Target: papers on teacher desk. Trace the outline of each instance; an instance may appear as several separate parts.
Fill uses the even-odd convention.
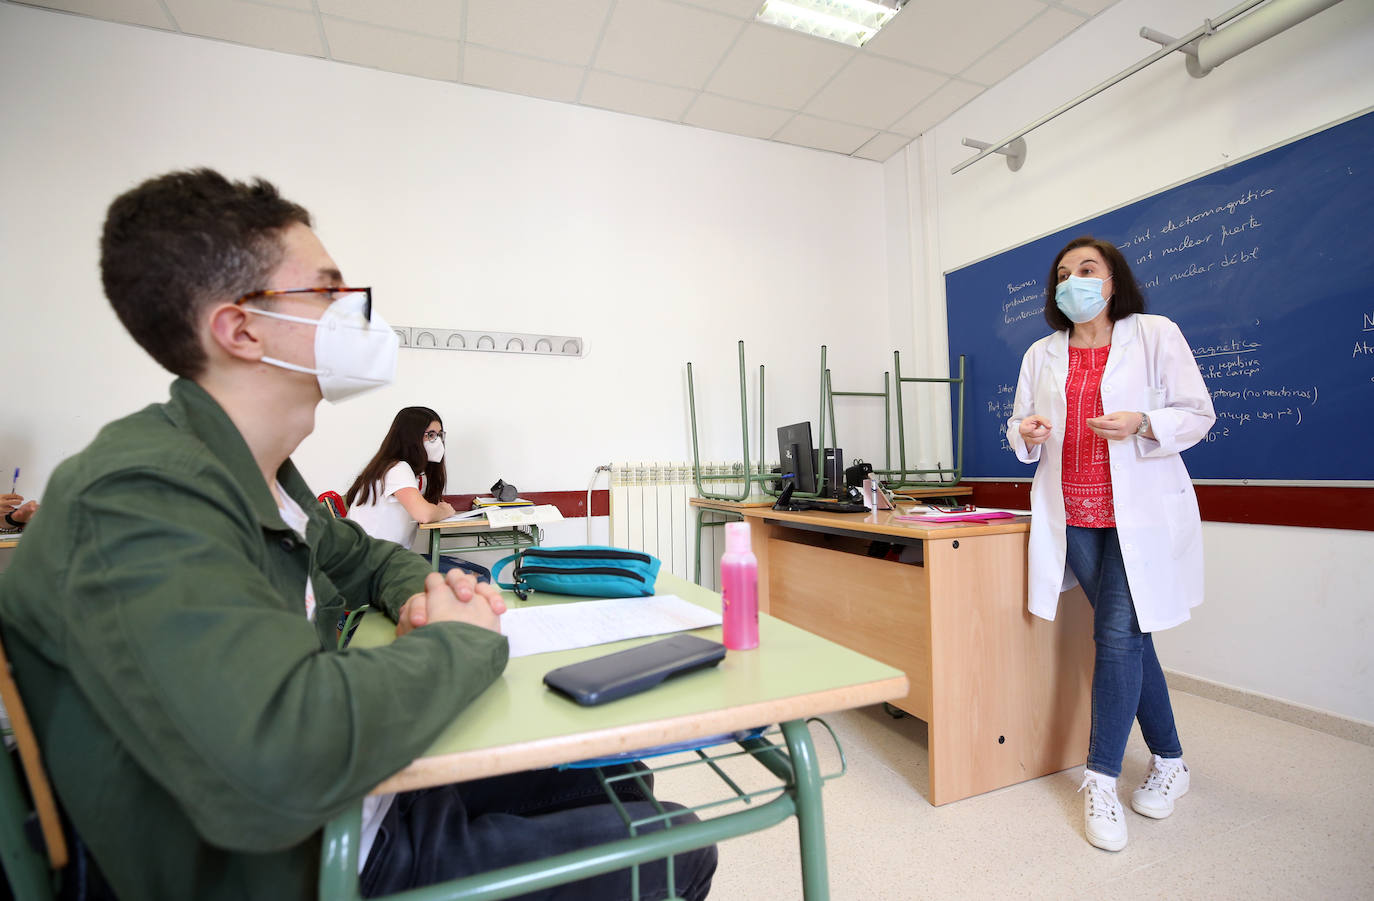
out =
[[[511,658],[555,651],[586,647],[639,637],[666,634],[721,624],[721,615],[673,595],[657,595],[649,597],[577,601],[540,606],[511,609],[501,617],[501,630],[509,638]]]

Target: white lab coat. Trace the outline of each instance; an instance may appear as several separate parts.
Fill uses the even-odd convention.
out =
[[[1193,488],[1180,454],[1205,436],[1216,419],[1211,398],[1189,347],[1176,324],[1161,315],[1136,314],[1115,323],[1101,388],[1104,413],[1139,410],[1148,414],[1154,439],[1135,437],[1108,442],[1115,521],[1140,629],[1147,633],[1169,628],[1189,619],[1190,609],[1202,602],[1204,574],[1200,516]],[[1023,357],[1007,439],[1021,462],[1037,462],[1031,493],[1032,522],[1029,543],[1029,611],[1045,619],[1054,620],[1060,593],[1078,584],[1066,562],[1066,518],[1062,486],[1062,450],[1067,410],[1068,331],[1061,331],[1036,341]],[[1047,417],[1052,425],[1048,439],[1039,446],[1028,446],[1018,432],[1019,423],[1032,413]]]

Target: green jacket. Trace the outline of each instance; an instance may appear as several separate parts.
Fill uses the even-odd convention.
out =
[[[306,899],[316,891],[321,826],[420,754],[466,705],[501,674],[509,653],[505,637],[464,623],[433,623],[379,649],[334,651],[340,612],[370,603],[393,616],[430,570],[421,557],[328,515],[289,460],[277,478],[310,517],[305,543],[285,525],[243,438],[218,404],[194,382],[177,380],[169,400],[107,425],[88,448],[60,465],[46,488],[42,508],[0,580],[0,620],[19,684],[62,804],[121,899]],[[314,623],[305,617],[304,591],[308,573],[318,604]]]

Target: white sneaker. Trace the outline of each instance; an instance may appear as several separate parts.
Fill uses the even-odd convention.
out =
[[[1122,850],[1127,845],[1127,830],[1123,809],[1114,788],[1105,786],[1092,776],[1085,776],[1080,792],[1086,789],[1084,810],[1085,816],[1085,831],[1087,839],[1092,845],[1103,850],[1114,851]]]
[[[1133,792],[1131,806],[1138,814],[1157,819],[1168,817],[1174,810],[1175,801],[1188,792],[1190,783],[1189,769],[1181,758],[1164,758],[1152,754],[1151,766],[1141,786]]]

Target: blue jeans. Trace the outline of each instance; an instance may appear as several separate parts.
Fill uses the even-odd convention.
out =
[[[610,802],[593,769],[544,769],[402,793],[384,817],[359,883],[364,897],[371,897],[523,863],[628,837],[627,827]],[[544,901],[618,901],[631,898],[629,870],[621,870],[519,897]],[[702,901],[709,891],[718,860],[714,845],[674,856],[675,895],[690,901]],[[668,810],[682,809],[678,804],[652,801],[652,774],[640,763],[630,765],[645,772],[643,790],[631,781],[615,782],[615,793],[632,817],[640,819],[657,814],[656,802]],[[660,860],[639,866],[639,897],[647,901],[668,898],[665,863]],[[698,819],[685,811],[673,824],[684,825]],[[657,824],[639,829],[640,834],[663,828]]]
[[[1095,664],[1092,685],[1092,723],[1087,768],[1110,777],[1119,777],[1132,722],[1138,719],[1145,742],[1153,754],[1172,759],[1183,756],[1166,684],[1150,634],[1142,634],[1136,617],[1116,529],[1067,526],[1067,561],[1094,610]]]

